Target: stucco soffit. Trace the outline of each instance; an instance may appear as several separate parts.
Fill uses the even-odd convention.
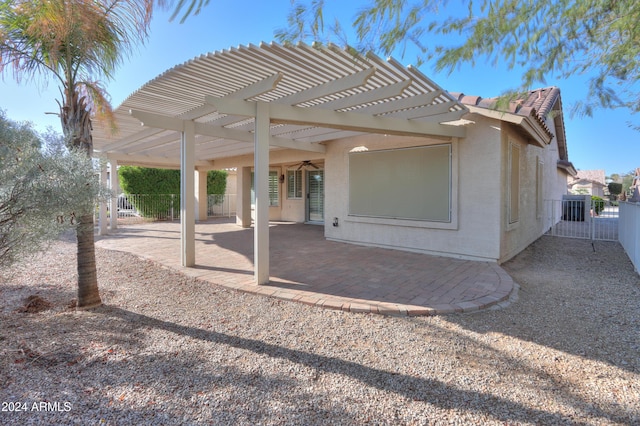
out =
[[[543,148],[551,142],[552,136],[545,131],[532,119],[530,117],[497,110],[478,107],[471,105],[466,105],[470,112],[478,114],[487,117],[510,123],[518,126],[530,135],[535,144]]]
[[[571,162],[564,160],[558,160],[557,162],[557,166],[558,168],[563,170],[569,174],[573,177],[577,177],[578,173],[574,166]]]

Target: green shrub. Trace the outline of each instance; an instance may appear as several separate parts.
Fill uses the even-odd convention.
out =
[[[120,166],[118,171],[121,187],[126,194],[180,194],[180,170],[175,170],[152,168],[148,168],[133,166]]]
[[[124,193],[137,195],[129,200],[139,213],[144,217],[161,219],[175,217],[180,209],[180,170],[149,168],[134,166],[121,166],[118,170],[120,185]],[[226,190],[227,171],[212,170],[207,173],[207,194],[224,194]],[[221,195],[215,200],[218,205],[225,198]]]
[[[616,196],[622,193],[623,187],[622,183],[613,182],[609,182],[608,187],[609,193]]]
[[[213,170],[208,172],[207,177],[207,195],[215,195],[214,197],[213,204],[217,205],[222,203],[224,200],[224,195],[226,191],[226,181],[228,173],[226,171],[218,170]]]
[[[596,196],[592,196],[591,198],[592,202],[592,206],[596,215],[598,215],[604,210],[605,202],[601,197]]]

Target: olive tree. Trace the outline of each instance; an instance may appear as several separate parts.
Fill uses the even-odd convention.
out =
[[[52,132],[42,135],[38,134],[30,123],[12,122],[0,109],[0,268],[3,269],[18,261],[22,260],[46,247],[47,243],[59,237],[62,232],[77,227],[79,211],[91,210],[100,196],[108,196],[107,192],[101,190],[91,162],[85,154],[67,150],[62,147],[62,136]]]

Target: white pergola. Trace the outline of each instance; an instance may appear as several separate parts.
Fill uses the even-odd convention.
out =
[[[195,266],[195,221],[206,214],[206,201],[200,203],[206,181],[206,171],[215,168],[215,160],[246,155],[254,155],[255,192],[254,267],[256,284],[269,282],[268,183],[270,150],[291,149],[324,153],[326,141],[368,133],[438,137],[447,139],[465,137],[465,127],[457,125],[468,109],[415,68],[402,66],[394,59],[384,60],[372,54],[360,55],[350,49],[341,49],[334,46],[284,45],[262,43],[206,54],[170,69],[136,91],[115,111],[117,134],[107,126],[96,123],[93,134],[95,154],[108,159],[111,164],[112,188],[117,191],[117,163],[155,167],[179,167],[181,171],[181,249],[183,266]],[[240,185],[238,192],[238,222],[247,227],[251,224],[249,190]],[[115,228],[116,222],[113,214],[110,225]],[[112,200],[112,212],[118,208]]]

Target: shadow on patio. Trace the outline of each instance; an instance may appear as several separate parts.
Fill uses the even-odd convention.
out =
[[[255,285],[253,279],[253,229],[241,229],[230,219],[218,219],[196,224],[196,266],[189,268],[180,265],[180,224],[176,222],[158,222],[122,227],[112,234],[98,239],[97,247],[128,252],[178,270],[190,276],[236,290],[334,309],[356,312],[369,312],[392,315],[429,315],[456,312],[468,312],[489,307],[507,299],[513,290],[513,281],[505,271],[494,263],[471,261],[341,243],[325,240],[321,226],[276,222],[270,224],[270,282],[266,285]]]

